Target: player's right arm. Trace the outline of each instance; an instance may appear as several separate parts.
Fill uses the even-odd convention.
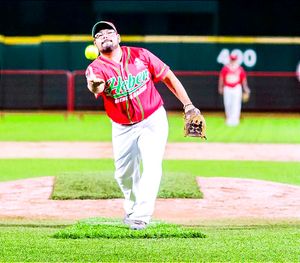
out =
[[[94,73],[91,67],[89,66],[86,71],[87,86],[90,91],[95,94],[96,98],[97,96],[97,95],[103,92],[105,87],[105,82],[104,80],[97,77]]]
[[[104,80],[98,79],[100,78],[96,78],[94,79],[88,79],[87,82],[88,85],[87,86],[90,91],[96,95],[98,95],[98,94],[103,92],[105,87],[105,83]]]
[[[224,81],[225,83],[224,79],[226,74],[226,68],[227,70],[226,66],[223,66],[223,67],[220,72],[219,74],[218,87],[218,93],[221,95],[223,95],[224,91],[224,86],[225,84]]]
[[[218,92],[221,96],[223,94],[224,86],[224,79],[221,73],[219,77],[218,88]]]

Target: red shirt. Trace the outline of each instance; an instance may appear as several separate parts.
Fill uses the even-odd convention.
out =
[[[236,85],[241,84],[242,84],[245,78],[246,78],[246,74],[243,68],[240,66],[234,69],[226,65],[226,66],[223,67],[220,73],[220,75],[223,79],[224,83],[224,86],[226,86],[234,88]]]
[[[86,71],[86,78],[94,74],[98,78],[105,80],[105,88],[103,92],[96,97],[102,96],[104,102],[104,106],[107,114],[113,121],[122,124],[130,124],[142,121],[158,109],[163,103],[162,99],[155,87],[154,83],[162,80],[167,74],[169,67],[153,54],[147,50],[142,48],[122,46],[122,54],[121,63],[117,63],[102,56],[100,56],[89,65]]]

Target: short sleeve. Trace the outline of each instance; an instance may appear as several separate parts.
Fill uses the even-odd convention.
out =
[[[95,72],[96,70],[94,69],[92,64],[90,64],[87,68],[85,72],[85,76],[87,81],[92,80],[90,79],[94,79],[96,78],[104,80],[104,78],[102,72],[102,71],[97,70],[97,73]],[[100,94],[95,94],[96,99],[97,98],[103,93],[98,93]]]
[[[223,66],[220,72],[219,77],[225,78],[226,73],[227,69],[225,65],[224,68]]]
[[[95,71],[95,70],[92,65],[91,63],[87,68],[85,72],[86,79],[88,80],[96,78],[104,79],[102,73],[101,75],[101,71],[98,70],[96,74]]]
[[[152,76],[153,81],[156,82],[161,81],[165,77],[169,70],[169,66],[167,65],[156,56],[148,50],[144,49],[143,51],[145,52],[148,59],[148,63],[149,70]]]
[[[241,69],[240,76],[241,82],[243,82],[244,81],[246,77],[246,73],[244,69],[242,68],[244,67],[239,68]]]

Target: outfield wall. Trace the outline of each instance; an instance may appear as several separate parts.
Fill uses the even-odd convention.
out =
[[[300,111],[300,83],[297,79],[295,71],[300,59],[300,38],[237,37],[183,36],[122,36],[122,42],[127,45],[146,47],[158,56],[175,70],[195,103],[204,110],[223,110],[222,98],[217,93],[218,72],[228,58],[229,52],[235,52],[248,74],[248,80],[252,93],[250,102],[244,105],[244,110],[255,111]],[[91,109],[103,109],[102,101],[96,102],[91,94],[87,93],[83,71],[91,61],[87,60],[84,56],[84,48],[93,42],[90,36],[52,36],[48,35],[36,37],[6,37],[0,36],[0,55],[2,72],[7,69],[20,70],[63,70],[73,74],[75,100],[68,97],[68,87],[67,80],[56,79],[48,75],[29,77],[25,80],[20,77],[8,76],[1,73],[0,102],[0,109],[48,109],[68,109],[68,101],[74,101],[74,109],[82,110]],[[158,88],[162,94],[167,108],[173,110],[181,110],[181,105],[176,99],[163,85],[159,83]]]
[[[123,45],[139,46],[147,48],[162,59],[174,70],[212,71],[220,69],[223,64],[228,52],[235,51],[246,70],[253,71],[295,71],[297,65],[300,60],[300,37],[224,37],[220,36],[216,37],[212,36],[122,36]],[[36,37],[8,37],[0,36],[0,43],[2,51],[0,54],[1,69],[46,69],[73,70],[83,70],[91,62],[84,57],[84,50],[87,45],[92,44],[92,38],[86,35],[72,36],[56,36],[47,35]]]
[[[77,110],[103,110],[103,103],[102,99],[96,100],[92,93],[87,89],[84,71],[44,70],[2,70],[0,93],[0,110],[66,110],[70,111]],[[293,73],[285,72],[248,72],[248,79],[249,85],[252,89],[251,98],[247,104],[243,105],[243,109],[249,111],[300,111],[300,85]],[[187,90],[195,105],[203,110],[223,110],[223,104],[222,97],[217,93],[218,71],[175,71],[175,73],[181,81]],[[182,105],[163,83],[158,83],[156,86],[163,98],[165,105],[168,110],[182,110]]]

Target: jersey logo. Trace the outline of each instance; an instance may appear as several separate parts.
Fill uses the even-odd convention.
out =
[[[149,80],[149,74],[148,70],[143,70],[145,71],[140,72],[135,76],[131,74],[129,74],[127,79],[123,80],[121,76],[115,77],[113,77],[106,81],[106,85],[107,87],[105,90],[106,96],[115,98],[115,103],[116,103],[127,100],[128,95],[131,99],[141,93],[145,90],[145,85]]]
[[[229,73],[228,75],[227,73],[226,80],[227,82],[231,84],[233,84],[237,82],[239,82],[239,74],[235,73]]]

